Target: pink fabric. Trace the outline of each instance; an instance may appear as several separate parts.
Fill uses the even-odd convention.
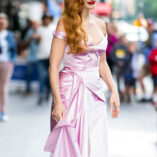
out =
[[[65,66],[60,72],[59,74],[60,88],[60,92],[63,104],[65,105],[66,111],[66,120],[62,119],[57,123],[51,118],[51,131],[46,142],[44,150],[51,152],[51,157],[108,157],[108,153],[107,130],[107,121],[106,104],[106,100],[104,95],[105,89],[105,85],[104,81],[100,78],[99,73],[99,62],[100,56],[105,52],[107,45],[107,37],[103,37],[105,38],[96,45],[89,44],[93,50],[87,51],[83,54],[76,56],[73,54],[67,54],[69,47],[67,44],[63,57]],[[59,38],[64,39],[60,32],[55,32],[54,35]],[[52,108],[53,110],[54,103],[52,103]]]
[[[5,112],[7,102],[8,92],[8,84],[12,74],[13,68],[13,64],[9,62],[1,62],[0,60],[0,112]]]
[[[66,34],[67,33],[63,32],[54,31],[53,34],[54,36],[63,40],[66,40]]]

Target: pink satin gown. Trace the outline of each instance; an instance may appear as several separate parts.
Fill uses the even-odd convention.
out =
[[[46,142],[44,150],[45,151],[51,152],[51,157],[108,157],[108,140],[107,113],[107,107],[106,100],[104,95],[105,91],[105,83],[99,75],[99,65],[100,55],[106,52],[107,42],[107,36],[103,36],[103,40],[100,41],[97,45],[93,45],[89,39],[89,46],[94,49],[86,51],[86,53],[76,56],[72,54],[67,54],[69,47],[68,45],[66,46],[63,59],[65,67],[59,72],[60,90],[62,101],[65,106],[66,110],[66,118],[61,120],[57,123],[51,118],[51,131]],[[58,38],[62,40],[66,40],[66,36],[65,32],[54,31],[53,35]],[[52,108],[53,110],[54,103],[52,103]]]

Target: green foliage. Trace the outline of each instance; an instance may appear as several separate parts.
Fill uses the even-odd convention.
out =
[[[151,18],[155,20],[157,20],[157,0],[143,0],[144,5],[143,10],[144,16],[147,18]]]

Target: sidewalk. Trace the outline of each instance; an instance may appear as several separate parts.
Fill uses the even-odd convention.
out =
[[[50,106],[50,102],[46,103],[41,106],[37,106],[37,96],[38,95],[34,94],[27,98],[21,95],[17,94],[11,94],[8,107],[8,113],[10,117],[10,121],[7,123],[0,123],[0,156],[3,157],[49,157],[49,153],[43,151],[46,140],[49,133],[49,126]],[[118,119],[112,119],[110,113],[108,111],[109,141],[109,145],[110,157],[157,157],[157,114],[154,109],[150,104],[135,104],[133,105],[121,104],[121,109],[120,114]],[[109,110],[109,105],[107,109]]]

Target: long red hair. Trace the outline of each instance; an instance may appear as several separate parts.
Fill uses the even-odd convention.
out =
[[[62,14],[62,18],[64,27],[66,34],[67,43],[70,47],[68,54],[73,53],[77,55],[82,53],[87,49],[85,48],[89,48],[89,47],[87,43],[88,39],[86,31],[83,29],[82,24],[82,11],[84,7],[84,0],[64,0],[64,9]]]

